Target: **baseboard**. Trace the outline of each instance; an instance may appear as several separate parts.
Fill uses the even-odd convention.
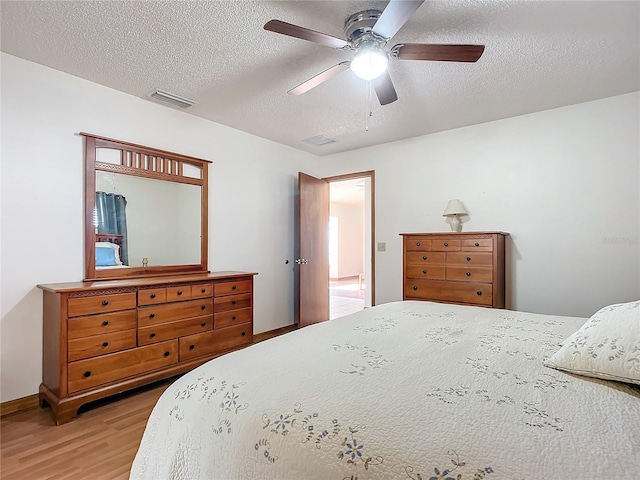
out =
[[[29,396],[28,396],[5,402],[0,404],[0,417],[21,411],[36,407],[39,403],[39,394],[34,394]]]
[[[253,335],[253,343],[257,343],[283,334],[288,333],[298,328],[296,323],[292,325],[285,326],[277,329],[272,330]]]
[[[5,402],[0,404],[0,418],[10,414],[36,407],[39,403],[39,394],[34,394],[28,396]],[[258,334],[253,336],[253,343],[257,343],[292,331],[296,329],[298,325],[295,324],[283,327]]]

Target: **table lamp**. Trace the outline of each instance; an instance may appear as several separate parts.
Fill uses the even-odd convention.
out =
[[[451,218],[451,230],[455,232],[461,232],[462,228],[462,225],[458,216],[463,215],[468,215],[468,213],[460,200],[457,199],[449,200],[444,212],[443,216]]]

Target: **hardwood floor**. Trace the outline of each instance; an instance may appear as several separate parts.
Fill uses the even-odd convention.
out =
[[[33,408],[8,415],[0,419],[0,479],[5,480],[122,480],[128,479],[131,464],[137,451],[147,421],[153,407],[162,393],[177,377],[159,382],[89,404],[81,408],[78,418],[68,423],[58,426],[53,423],[50,408]],[[297,327],[292,325],[254,336],[254,344],[291,331]]]
[[[4,480],[37,480],[44,479],[103,480],[128,479],[129,471],[150,413],[157,400],[174,379],[170,379],[120,395],[96,402],[82,408],[77,419],[61,426],[54,426],[49,408],[33,408],[3,417],[0,423],[1,446],[0,451],[0,477]]]

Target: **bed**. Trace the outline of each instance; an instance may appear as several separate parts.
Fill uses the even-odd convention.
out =
[[[409,301],[381,305],[352,315],[301,329],[210,361],[177,380],[161,396],[150,417],[130,473],[130,479],[348,479],[478,480],[485,479],[636,479],[640,474],[640,389],[640,302],[609,306],[590,319],[544,315],[476,307]],[[622,325],[612,319],[623,317]]]
[[[122,245],[122,235],[116,234],[100,234],[96,233],[95,254],[96,261],[95,270],[100,270],[118,268],[131,268],[127,265],[123,264],[121,251]]]

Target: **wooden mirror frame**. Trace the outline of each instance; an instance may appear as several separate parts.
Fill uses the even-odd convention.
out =
[[[208,273],[208,166],[210,161],[116,140],[81,132],[85,139],[85,258],[85,281],[136,278],[155,276]],[[137,267],[99,270],[95,269],[95,249],[96,235],[94,223],[96,171],[103,171],[159,180],[189,184],[201,187],[201,243],[200,264]],[[96,162],[96,148],[107,148],[120,150],[120,164]],[[183,164],[189,164],[201,170],[201,178],[194,178],[183,174]]]

